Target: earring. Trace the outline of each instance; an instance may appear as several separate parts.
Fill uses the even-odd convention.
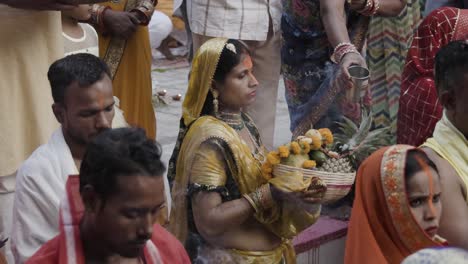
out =
[[[219,106],[218,95],[219,95],[217,90],[213,89],[211,89],[211,92],[213,96],[213,105],[214,115],[217,116],[219,108]]]

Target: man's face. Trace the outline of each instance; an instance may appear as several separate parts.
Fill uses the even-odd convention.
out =
[[[101,132],[107,129],[111,128],[112,120],[114,116],[114,103],[112,87],[112,82],[106,74],[102,79],[87,87],[79,87],[77,82],[73,82],[67,89],[64,100],[64,104],[60,104],[59,108],[61,113],[61,122],[64,133],[67,139],[73,141],[74,144],[82,145],[86,145],[96,136]]]
[[[95,215],[95,230],[100,230],[100,236],[103,240],[99,242],[104,244],[109,251],[115,254],[128,258],[135,258],[143,254],[143,249],[147,240],[151,238],[153,230],[153,226],[157,219],[157,215],[159,211],[165,209],[164,183],[162,177],[132,175],[127,176],[121,176],[117,178],[117,187],[114,193],[109,196],[103,203],[103,207],[97,209],[98,211]]]

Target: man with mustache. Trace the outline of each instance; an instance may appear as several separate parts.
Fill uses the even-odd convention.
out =
[[[79,176],[69,176],[66,186],[66,197],[62,202],[60,209],[60,234],[45,244],[27,263],[41,264],[64,263],[145,263],[150,264],[169,263],[173,264],[191,263],[180,241],[156,223],[158,212],[165,207],[164,183],[163,176],[165,167],[161,160],[161,146],[152,139],[148,139],[144,131],[139,128],[121,128],[103,132],[88,145]]]
[[[114,115],[114,101],[112,87],[108,66],[96,56],[88,54],[78,54],[68,56],[53,63],[49,68],[48,77],[52,91],[53,102],[52,109],[54,114],[61,127],[54,132],[47,144],[40,146],[18,169],[13,217],[12,238],[12,249],[16,262],[22,263],[36,252],[39,247],[53,237],[59,233],[59,204],[65,193],[65,184],[69,175],[78,174],[80,166],[86,147],[91,140],[103,131],[110,129]]]

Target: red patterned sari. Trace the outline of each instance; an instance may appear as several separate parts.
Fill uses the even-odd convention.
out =
[[[449,7],[444,7],[435,10],[425,18],[415,33],[412,43],[407,56],[406,62],[402,76],[402,82],[399,103],[397,130],[397,142],[400,144],[407,144],[417,146],[421,145],[425,140],[431,136],[437,122],[442,116],[442,107],[438,100],[437,93],[434,81],[434,63],[436,53],[445,45],[452,41],[466,39],[468,39],[468,10],[460,9]]]
[[[417,251],[424,248],[441,246],[443,245],[431,239],[420,227],[412,215],[405,190],[405,177],[404,172],[406,161],[407,152],[415,148],[407,145],[397,145],[383,148],[374,153],[361,164],[356,181],[356,195],[351,215],[346,243],[345,258],[345,263],[400,263],[404,258]]]

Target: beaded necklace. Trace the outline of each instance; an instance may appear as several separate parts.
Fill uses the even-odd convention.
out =
[[[237,131],[238,131],[242,130],[245,126],[245,124],[242,118],[241,113],[233,113],[221,112],[221,111],[217,114],[217,118],[228,124],[230,126]]]

